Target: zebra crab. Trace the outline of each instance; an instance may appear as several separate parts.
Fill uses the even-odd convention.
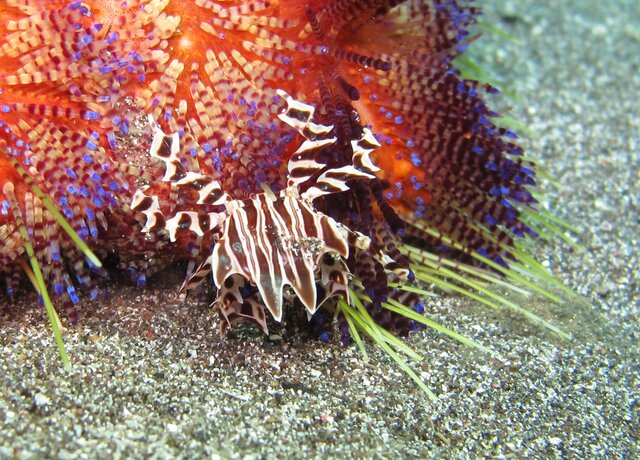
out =
[[[351,141],[351,164],[335,168],[329,168],[315,160],[317,151],[336,142],[337,137],[329,137],[334,127],[313,123],[314,107],[296,100],[281,90],[278,95],[286,101],[286,109],[277,117],[298,131],[305,139],[288,161],[287,187],[277,193],[263,185],[263,193],[257,193],[246,199],[234,199],[223,190],[220,183],[207,175],[182,169],[179,157],[180,149],[178,132],[167,136],[150,115],[149,120],[153,135],[150,156],[164,163],[165,172],[161,182],[170,182],[172,189],[197,191],[197,200],[191,204],[193,209],[176,212],[170,219],[163,216],[158,195],[147,195],[148,185],[137,188],[130,207],[146,215],[145,233],[165,229],[171,241],[175,243],[178,231],[189,230],[199,237],[210,234],[214,243],[211,253],[187,276],[181,290],[191,290],[211,275],[219,293],[212,306],[222,314],[221,334],[241,318],[251,320],[268,334],[265,306],[276,321],[281,322],[286,291],[292,290],[306,309],[309,319],[323,304],[340,296],[350,303],[350,286],[355,280],[345,262],[351,251],[371,250],[371,238],[353,230],[314,208],[314,200],[322,196],[349,190],[348,181],[376,179],[374,173],[379,171],[369,155],[380,145],[366,126],[360,137]],[[406,279],[410,271],[379,250],[372,250],[374,256],[384,267],[392,267],[398,278]],[[202,212],[204,206],[208,209],[218,206],[219,212]],[[257,291],[247,296],[247,286],[255,286]]]

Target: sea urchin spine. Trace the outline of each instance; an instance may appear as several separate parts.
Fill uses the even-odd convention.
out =
[[[471,40],[467,32],[479,11],[470,0],[386,0],[284,1],[146,0],[77,2],[33,0],[6,0],[0,8],[0,271],[5,273],[8,293],[14,293],[26,245],[15,216],[20,215],[48,284],[65,302],[73,318],[78,286],[96,295],[95,273],[104,273],[73,240],[75,234],[101,256],[111,254],[142,283],[154,270],[180,259],[189,261],[186,288],[199,284],[211,274],[219,292],[216,304],[229,324],[239,317],[249,317],[266,330],[263,304],[278,321],[282,317],[283,287],[290,284],[298,301],[312,316],[320,305],[338,304],[354,290],[374,321],[387,330],[403,334],[416,325],[397,309],[397,304],[421,310],[418,295],[402,285],[416,275],[425,281],[447,272],[449,260],[471,260],[512,277],[509,266],[524,259],[516,240],[535,233],[522,219],[522,209],[535,210],[533,165],[523,159],[512,132],[497,126],[481,95],[495,89],[462,78],[452,63]]]

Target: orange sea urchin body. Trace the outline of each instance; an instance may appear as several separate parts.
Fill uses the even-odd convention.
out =
[[[404,237],[433,248],[443,242],[506,264],[514,237],[533,232],[521,221],[519,209],[536,203],[526,187],[533,184],[532,166],[518,159],[519,148],[510,141],[511,133],[495,126],[478,92],[492,88],[462,79],[451,64],[468,42],[467,31],[478,10],[463,0],[389,0],[277,1],[149,0],[77,2],[8,0],[0,7],[0,156],[0,182],[13,184],[13,196],[2,195],[0,269],[10,273],[23,252],[12,210],[19,209],[29,229],[45,228],[32,236],[42,264],[52,266],[47,277],[57,291],[75,299],[68,268],[84,283],[89,270],[47,211],[32,194],[24,177],[32,179],[53,200],[80,236],[102,255],[112,252],[119,256],[120,265],[144,273],[175,259],[189,259],[189,280],[200,282],[223,237],[223,227],[208,222],[208,231],[192,232],[196,217],[229,219],[259,193],[277,193],[288,188],[303,140],[316,141],[314,130],[278,118],[293,99],[317,107],[310,124],[327,127],[332,142],[314,146],[308,160],[321,166],[295,187],[303,195],[320,178],[339,174],[336,191],[317,195],[308,204],[320,222],[332,222],[370,240],[370,244],[343,252],[337,272],[355,275],[370,300],[374,317],[391,330],[405,331],[408,323],[378,308],[387,297],[401,298],[409,306],[418,300],[388,286],[388,279],[410,276],[409,261],[397,248]],[[237,314],[263,323],[256,312],[267,291],[259,278],[267,273],[246,269],[248,285],[231,289]],[[371,177],[363,181],[353,151],[370,130],[375,139]],[[229,199],[224,216],[221,202],[203,203],[197,192],[206,184],[220,188]],[[132,194],[142,186],[148,199],[158,199],[153,213],[130,208]],[[169,243],[167,221],[189,208],[188,222],[173,221]],[[158,156],[171,146],[174,138],[176,153],[164,166]],[[61,258],[54,248],[68,247],[72,259]],[[176,168],[170,180],[161,180],[165,167]],[[315,276],[322,278],[324,264],[316,261]],[[189,173],[199,174],[200,182],[184,179]],[[318,289],[328,289],[328,281],[318,279]],[[353,176],[337,173],[351,167]]]

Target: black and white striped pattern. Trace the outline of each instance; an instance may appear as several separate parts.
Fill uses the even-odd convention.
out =
[[[313,123],[314,107],[297,101],[280,90],[279,94],[287,103],[287,109],[278,117],[300,132],[306,139],[288,162],[288,187],[275,195],[270,189],[244,200],[233,200],[222,189],[220,183],[203,174],[183,171],[179,158],[179,136],[164,134],[155,121],[150,120],[153,133],[151,156],[163,162],[166,168],[162,181],[171,182],[172,189],[179,191],[187,188],[197,192],[197,200],[189,205],[192,209],[180,210],[168,219],[164,217],[158,197],[146,194],[150,187],[142,187],[136,191],[131,206],[145,214],[147,219],[144,231],[167,230],[171,241],[175,241],[180,230],[189,230],[200,237],[213,232],[215,242],[211,255],[194,270],[182,285],[186,291],[198,285],[211,273],[219,293],[214,305],[225,319],[223,330],[239,318],[249,318],[266,331],[266,321],[261,305],[265,305],[277,321],[282,319],[284,290],[289,285],[311,316],[326,299],[338,295],[348,296],[349,272],[343,260],[349,257],[350,246],[367,250],[370,238],[347,228],[330,217],[313,209],[313,200],[321,196],[348,190],[347,181],[372,179],[377,169],[369,155],[379,145],[369,129],[364,129],[362,137],[352,141],[353,163],[339,168],[328,169],[316,160],[319,150],[336,143],[336,137],[330,137],[333,127]],[[243,297],[241,291],[246,281],[256,286],[261,302],[255,296]],[[198,210],[206,206],[225,206],[220,212],[205,212]],[[315,177],[313,185],[300,195],[299,187]],[[322,294],[318,295],[316,282],[322,287]],[[193,192],[182,195],[194,196]]]
[[[215,285],[221,288],[226,278],[234,274],[239,274],[257,286],[263,301],[276,320],[280,321],[282,316],[283,288],[289,284],[310,313],[316,311],[315,267],[319,257],[328,252],[336,253],[346,258],[349,254],[348,230],[331,218],[314,210],[311,205],[284,190],[275,201],[265,194],[259,194],[227,215],[220,238],[214,248],[211,260]]]
[[[148,233],[160,229],[164,229],[168,232],[170,241],[175,242],[177,238],[177,234],[179,230],[188,230],[201,237],[219,226],[224,217],[224,213],[220,212],[200,213],[196,211],[178,211],[171,219],[165,219],[164,215],[161,210],[158,197],[154,195],[147,195],[144,193],[148,190],[148,186],[139,188],[135,193],[131,205],[132,209],[140,211],[145,215],[147,219],[142,231]]]
[[[320,196],[345,191],[349,189],[346,181],[357,179],[371,179],[375,178],[374,173],[380,170],[373,163],[370,157],[371,153],[375,148],[380,146],[371,132],[368,128],[364,128],[362,137],[357,140],[351,141],[353,153],[352,161],[352,165],[327,170],[318,177],[316,184],[303,193],[303,197],[312,201]]]
[[[131,208],[142,212],[146,217],[146,221],[145,226],[141,229],[145,233],[149,233],[155,229],[164,227],[165,223],[164,215],[161,211],[158,197],[154,195],[146,195],[145,193],[149,188],[148,186],[144,186],[136,190],[132,199]]]
[[[180,151],[179,140],[179,132],[168,135],[163,132],[160,126],[151,115],[148,115],[148,120],[153,134],[152,143],[150,149],[150,156],[159,160],[165,164],[165,175],[161,180],[164,182],[170,182],[179,178],[179,174],[182,169],[178,156]]]
[[[208,176],[194,172],[185,172],[180,164],[179,155],[180,149],[178,132],[167,136],[153,118],[149,116],[149,121],[153,135],[153,139],[150,149],[150,156],[163,162],[165,166],[165,172],[162,182],[171,182],[174,189],[191,189],[196,191],[198,195],[195,205],[226,205],[232,201],[228,195],[222,189],[219,183]],[[147,233],[160,229],[166,229],[169,235],[170,241],[175,242],[179,230],[189,230],[201,237],[219,226],[224,217],[224,213],[218,212],[204,213],[197,209],[193,210],[176,212],[172,218],[166,219],[161,209],[159,200],[156,195],[146,195],[149,186],[143,186],[136,191],[132,200],[131,208],[142,212],[146,217],[146,223],[142,230]]]
[[[244,287],[246,282],[242,276],[236,274],[228,277],[219,289],[218,296],[213,305],[221,313],[223,320],[220,324],[221,334],[224,335],[229,327],[242,318],[252,321],[256,324],[267,334],[268,330],[264,308],[256,294],[245,298],[241,293],[240,289]]]

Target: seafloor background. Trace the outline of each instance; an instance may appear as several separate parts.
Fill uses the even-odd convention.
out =
[[[517,45],[490,33],[473,45],[473,55],[520,96],[516,101],[500,98],[494,103],[523,121],[531,129],[522,140],[530,156],[541,160],[561,187],[546,186],[547,200],[553,213],[575,226],[582,251],[553,240],[536,252],[557,277],[583,296],[556,306],[535,296],[519,301],[573,333],[573,341],[564,341],[507,312],[494,312],[456,295],[442,295],[428,304],[430,317],[496,350],[504,357],[498,360],[467,349],[433,332],[415,333],[408,342],[425,353],[422,375],[439,397],[433,404],[383,354],[376,352],[366,364],[355,347],[345,349],[296,336],[290,326],[283,331],[284,340],[271,341],[247,331],[221,342],[205,303],[178,299],[179,272],[166,273],[145,289],[114,285],[109,300],[83,306],[84,318],[78,331],[68,331],[65,339],[75,367],[69,375],[62,371],[44,314],[32,294],[2,310],[0,321],[0,458],[108,458],[112,456],[165,458],[202,456],[227,458],[324,457],[519,457],[638,458],[640,412],[639,291],[640,119],[638,109],[640,90],[640,13],[636,0],[484,1],[487,21],[518,37]]]

